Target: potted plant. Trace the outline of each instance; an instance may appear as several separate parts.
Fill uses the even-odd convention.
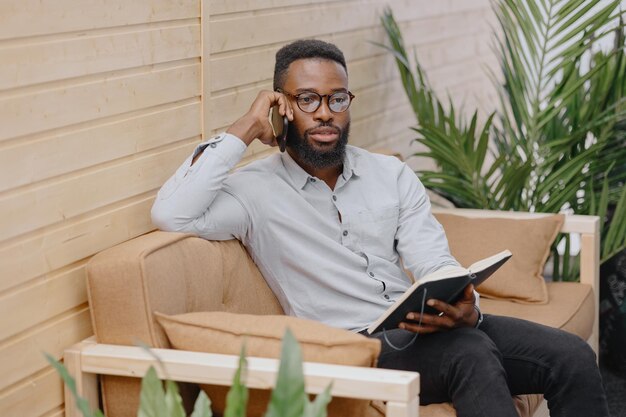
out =
[[[457,207],[542,212],[569,211],[578,214],[599,215],[602,220],[601,261],[605,261],[626,247],[626,56],[624,50],[624,25],[618,10],[619,0],[604,5],[598,0],[584,2],[576,1],[501,0],[494,4],[501,35],[494,35],[500,60],[501,75],[491,75],[498,88],[501,105],[481,123],[476,110],[468,123],[451,101],[442,102],[429,84],[425,73],[416,55],[412,65],[405,48],[401,32],[390,10],[386,10],[381,20],[391,45],[381,45],[394,55],[407,96],[417,119],[416,140],[426,149],[414,155],[432,158],[439,169],[419,171],[420,178],[426,187],[448,199]],[[574,280],[578,274],[577,263],[569,260],[569,236],[561,236],[566,256],[555,257],[554,280]],[[596,41],[609,35],[614,35],[614,47],[608,52],[593,50]],[[489,159],[494,160],[489,167],[484,163]],[[587,69],[583,64],[586,58],[590,63]],[[610,209],[612,222],[606,221]]]

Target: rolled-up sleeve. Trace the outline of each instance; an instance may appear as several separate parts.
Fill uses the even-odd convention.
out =
[[[398,182],[400,202],[399,225],[396,234],[397,250],[403,261],[405,267],[412,273],[416,280],[442,267],[449,265],[460,265],[450,253],[444,230],[431,213],[431,205],[425,189],[413,171],[404,165],[398,177]]]
[[[163,231],[187,232],[196,234],[201,237],[214,240],[223,240],[235,238],[242,239],[246,232],[249,221],[247,212],[236,196],[224,190],[224,185],[230,171],[242,157],[246,149],[245,144],[235,136],[227,134],[221,134],[199,145],[159,190],[151,212],[153,224]],[[192,160],[200,151],[202,154],[192,166]]]

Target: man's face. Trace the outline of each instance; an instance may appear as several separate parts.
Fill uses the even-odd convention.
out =
[[[350,120],[349,109],[341,113],[332,113],[328,106],[328,98],[324,97],[319,108],[314,113],[306,113],[297,106],[296,101],[293,97],[288,97],[294,111],[294,120],[290,123],[287,136],[287,145],[290,154],[296,161],[315,168],[326,168],[340,166],[343,162],[349,132]],[[315,92],[323,96],[329,94],[348,91],[348,80],[346,72],[340,64],[332,60],[318,59],[299,59],[290,64],[282,90],[292,95],[296,95],[305,92]]]

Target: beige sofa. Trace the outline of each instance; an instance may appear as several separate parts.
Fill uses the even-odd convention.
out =
[[[174,351],[162,328],[157,324],[153,313],[178,314],[199,311],[222,311],[260,315],[282,314],[282,310],[253,262],[241,244],[236,241],[213,242],[182,234],[153,232],[104,251],[93,258],[88,265],[88,289],[95,337],[74,346],[66,351],[65,363],[77,379],[78,390],[94,404],[100,392],[107,417],[128,417],[136,415],[139,387],[139,379],[154,360],[139,348],[131,347],[140,341],[153,347],[166,365],[171,379],[195,383],[183,386],[183,397],[195,397],[198,383],[228,385],[236,364],[235,358],[205,353]],[[581,234],[581,283],[548,283],[549,303],[536,305],[517,304],[508,301],[481,299],[482,309],[487,313],[515,316],[565,329],[584,337],[597,352],[597,307],[599,234],[597,218],[588,216],[568,216],[562,227],[563,232]],[[305,370],[308,392],[320,392],[328,381],[334,381],[333,396],[376,400],[378,405],[369,415],[381,414],[381,410],[389,416],[455,416],[454,410],[449,404],[418,406],[419,380],[416,373],[374,369],[361,369],[348,366],[307,364]],[[251,358],[248,384],[257,388],[270,388],[276,372],[276,360]],[[521,416],[532,416],[542,399],[540,395],[531,395],[515,399]],[[532,218],[541,214],[456,210],[466,216]],[[66,407],[68,416],[79,415],[67,396]],[[96,374],[101,374],[99,388]],[[379,406],[383,401],[387,404],[386,409]]]

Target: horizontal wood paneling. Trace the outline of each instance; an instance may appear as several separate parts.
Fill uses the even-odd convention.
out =
[[[211,65],[211,84],[214,91],[216,91],[261,81],[271,80],[273,76],[274,57],[277,51],[283,44],[259,47],[259,48],[212,54]],[[347,32],[326,34],[315,38],[335,43],[344,53],[348,61],[369,58],[377,54],[381,54],[382,49],[368,41],[383,41],[381,28],[376,27]]]
[[[401,126],[406,126],[406,121],[412,118],[413,114],[409,106],[402,104],[400,106],[389,108],[375,115],[354,123],[351,126],[351,136],[354,140],[351,143],[364,148],[374,148],[378,142],[385,141],[388,136],[398,130],[392,127]]]
[[[0,89],[15,88],[23,86],[127,68],[185,59],[199,56],[200,40],[200,27],[199,22],[174,26],[157,25],[133,31],[127,29],[120,33],[83,36],[51,42],[44,41],[17,47],[0,48]]]
[[[229,16],[213,20],[210,25],[211,37],[211,54],[226,51],[259,46],[276,43],[284,43],[298,38],[318,36],[322,34],[352,31],[365,27],[377,26],[382,9],[380,1],[367,0],[360,2],[351,1],[328,3],[299,8]],[[415,0],[392,0],[390,2],[398,21],[419,20],[441,15],[452,10],[456,13],[484,9],[486,1],[451,0],[443,1]],[[230,31],[231,27],[237,27],[238,31]],[[262,32],[257,28],[263,28]]]
[[[48,366],[42,352],[46,352],[55,358],[60,359],[64,349],[81,340],[93,334],[88,308],[86,306],[69,313],[63,317],[51,323],[45,323],[35,331],[27,333],[19,338],[10,340],[0,345],[0,374],[2,378],[0,382],[0,391],[19,381],[24,379]]]
[[[0,183],[0,191],[28,184],[145,151],[200,135],[200,103],[198,99],[188,101],[171,103],[132,114],[127,114],[95,123],[90,123],[78,129],[62,130],[52,134],[41,135],[37,139],[20,141],[13,146],[0,148],[0,164],[6,171]],[[59,164],[58,160],[64,160],[65,164]]]
[[[92,332],[86,301],[85,265],[94,253],[152,230],[149,211],[157,189],[186,157],[203,135],[224,129],[247,110],[260,88],[271,88],[275,52],[287,42],[304,37],[314,37],[338,44],[348,61],[351,88],[357,96],[352,111],[351,144],[372,148],[388,147],[407,156],[417,149],[412,145],[414,117],[403,91],[393,57],[371,42],[386,42],[378,18],[388,3],[399,20],[409,51],[415,47],[433,85],[443,98],[447,90],[454,100],[489,108],[494,92],[480,65],[494,65],[488,43],[493,16],[488,0],[229,0],[168,0],[96,0],[72,1],[6,0],[0,3],[0,276],[0,316],[12,318],[0,323],[0,415],[55,417],[63,415],[62,383],[40,354],[43,349],[60,359],[62,350]],[[254,141],[242,162],[272,154],[277,150]]]
[[[85,282],[86,278],[84,263],[81,264],[46,279],[3,297],[3,301],[0,305],[0,314],[4,317],[11,317],[11,320],[3,320],[0,324],[0,341],[32,327],[39,323],[46,321],[76,306],[87,302]],[[43,304],[41,300],[47,300]]]
[[[57,227],[18,241],[10,245],[6,245],[0,249],[0,257],[4,260],[0,266],[0,292],[5,292],[12,287],[19,286],[38,277],[40,281],[48,279],[44,275],[79,261],[107,248],[153,229],[149,213],[153,200],[153,191],[130,201],[125,201],[118,207],[111,207],[98,214],[74,221],[63,223]],[[7,297],[12,296],[7,292]]]
[[[114,115],[184,99],[198,95],[200,87],[200,66],[196,62],[153,70],[133,71],[129,74],[106,77],[85,83],[70,84],[59,88],[45,89],[2,99],[0,96],[0,121],[4,127],[0,131],[0,140],[16,137]]]
[[[62,381],[43,359],[43,350],[60,359],[65,348],[92,334],[85,284],[85,266],[91,255],[153,229],[149,213],[156,191],[199,141],[202,133],[202,88],[200,4],[199,0],[140,0],[131,2],[116,0],[55,1],[9,0],[0,3],[0,313],[6,319],[0,323],[0,415],[27,417],[55,417],[64,415]]]
[[[194,138],[164,151],[160,151],[92,171],[81,172],[69,178],[32,188],[22,192],[10,194],[0,200],[0,211],[7,223],[2,234],[7,239],[50,225],[132,196],[156,189],[173,173],[175,169],[191,152],[198,140]]]
[[[223,14],[255,11],[273,8],[295,7],[303,5],[317,4],[341,1],[342,0],[323,0],[319,1],[313,0],[239,0],[235,1],[231,0],[209,0],[209,8],[212,16],[218,16]]]
[[[3,0],[0,4],[0,39],[9,39],[29,37],[39,35],[53,35],[76,31],[83,31],[135,24],[144,24],[152,22],[169,21],[199,17],[200,9],[198,0],[136,0],[132,1],[120,0],[82,0],[78,3],[74,0],[57,0],[51,1],[29,0]]]
[[[52,409],[63,405],[63,385],[61,380],[54,369],[50,368],[44,372],[35,374],[0,395],[0,415],[8,417],[36,417],[42,415]]]
[[[385,4],[378,1],[356,0],[326,0],[322,1],[306,0],[210,0],[211,15],[217,18],[221,15],[241,12],[248,13],[274,9],[296,8],[297,6],[318,5],[333,3],[340,3],[349,4],[355,7],[373,7],[379,12]],[[421,19],[439,14],[448,14],[469,9],[489,7],[488,0],[439,0],[435,2],[424,0],[392,0],[387,2],[398,14],[411,19]]]

